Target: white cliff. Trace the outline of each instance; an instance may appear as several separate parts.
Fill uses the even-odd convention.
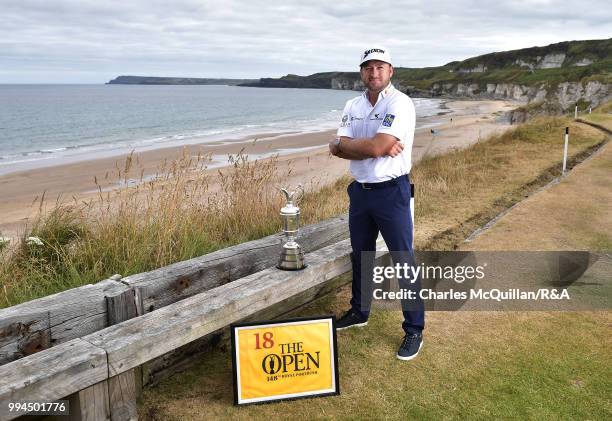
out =
[[[550,53],[552,54],[548,54],[540,59],[538,56],[538,63],[535,68],[542,69],[557,68],[561,68],[566,56],[564,53],[554,54]]]
[[[473,83],[434,83],[429,91],[415,91],[414,95],[432,96],[436,97],[440,96],[461,98],[488,99],[511,99],[526,103],[548,101],[557,102],[563,110],[567,110],[580,101],[595,106],[612,98],[612,84],[607,84],[597,81],[590,81],[585,83],[575,82],[568,82],[562,83],[552,90],[544,83],[532,86],[509,83],[488,83],[484,85]]]

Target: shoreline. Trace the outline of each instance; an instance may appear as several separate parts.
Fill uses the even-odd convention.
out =
[[[221,139],[214,142],[159,148],[133,154],[144,177],[154,176],[162,164],[180,158],[185,151],[191,156],[212,154],[213,160],[205,171],[217,172],[219,168],[228,166],[227,157],[241,152],[253,159],[263,159],[278,154],[279,167],[287,166],[293,168],[286,184],[301,183],[305,185],[316,183],[324,184],[335,180],[348,172],[348,161],[332,158],[327,151],[327,142],[335,135],[336,129],[305,133],[265,133],[256,137],[244,137],[238,140]],[[129,152],[120,155],[46,167],[13,172],[0,176],[0,188],[3,193],[0,199],[0,231],[2,235],[15,236],[21,234],[29,221],[38,211],[38,201],[44,193],[46,204],[63,199],[86,200],[98,194],[98,188],[94,180],[104,189],[111,190],[122,186],[108,181],[109,174],[123,168]],[[418,162],[426,154],[435,155],[456,148],[466,147],[493,133],[505,130],[510,124],[498,121],[500,116],[517,105],[512,101],[486,101],[448,100],[443,103],[448,113],[418,119],[420,128],[416,130],[413,146],[413,163]],[[436,133],[432,135],[430,131],[434,126]]]
[[[254,138],[266,140],[276,137],[288,135],[316,133],[337,128],[341,110],[333,109],[322,118],[322,114],[313,120],[295,120],[292,124],[284,120],[252,125],[248,124],[211,128],[204,128],[196,131],[174,127],[167,132],[152,134],[141,133],[132,139],[107,139],[103,137],[75,144],[72,140],[66,139],[62,142],[58,142],[41,145],[32,144],[30,150],[20,151],[8,151],[0,148],[0,177],[20,171],[32,170],[101,159],[125,156],[133,152],[140,154],[159,149],[209,144],[214,145],[230,143],[248,143]],[[424,118],[443,114],[438,111],[445,109],[444,103],[448,100],[437,98],[414,98],[416,106],[422,116],[417,116],[417,123]],[[330,119],[329,113],[338,114]]]

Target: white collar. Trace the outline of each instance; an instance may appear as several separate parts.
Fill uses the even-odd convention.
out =
[[[386,88],[379,92],[379,95],[377,99],[377,103],[382,99],[383,99],[393,92],[395,89],[391,82],[390,81]],[[369,103],[369,99],[367,95],[368,90],[365,90],[362,94],[362,95]]]

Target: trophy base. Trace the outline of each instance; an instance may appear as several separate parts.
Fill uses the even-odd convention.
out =
[[[306,266],[303,253],[301,247],[295,248],[291,248],[283,247],[280,257],[279,262],[276,267],[282,270],[289,270],[293,271],[300,270],[304,269]]]

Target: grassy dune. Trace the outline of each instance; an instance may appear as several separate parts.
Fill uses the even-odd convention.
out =
[[[208,161],[205,157],[187,157],[159,168],[159,177],[152,181],[144,181],[136,187],[109,192],[100,191],[97,199],[86,202],[54,203],[48,211],[41,200],[41,214],[26,236],[39,237],[44,245],[28,244],[24,241],[0,249],[0,305],[8,306],[88,283],[94,283],[118,272],[124,276],[149,270],[280,231],[279,210],[283,201],[276,188],[284,177],[275,160],[249,162],[244,155],[236,155],[232,167],[218,172],[219,189],[210,189],[210,179],[201,171]],[[563,128],[570,125],[572,134],[570,156],[575,157],[602,141],[604,136],[596,129],[561,118],[547,118],[534,121],[482,142],[468,149],[429,159],[419,163],[413,171],[413,179],[417,186],[416,215],[416,245],[421,248],[448,248],[501,210],[522,198],[526,193],[560,172]],[[345,212],[348,205],[345,190],[348,181],[346,177],[328,186],[312,185],[301,204],[305,225]],[[126,182],[140,173],[136,157],[130,157],[114,176]]]
[[[85,202],[77,201],[47,204],[41,199],[40,212],[33,225],[18,243],[0,247],[0,306],[5,307],[78,286],[99,281],[117,273],[125,276],[150,270],[281,231],[279,211],[284,202],[278,188],[286,177],[275,159],[249,162],[245,155],[239,154],[231,157],[233,165],[214,174],[215,187],[211,187],[211,179],[202,172],[209,160],[205,157],[192,158],[188,156],[159,168],[158,176],[151,181],[142,180],[138,186],[109,192],[100,191],[96,199]],[[347,210],[344,189],[347,179],[327,186],[311,185],[302,203],[303,223],[308,224],[343,213]],[[141,175],[136,156],[132,156],[110,176],[124,183]],[[29,244],[25,239],[30,236],[38,237],[44,245]]]

